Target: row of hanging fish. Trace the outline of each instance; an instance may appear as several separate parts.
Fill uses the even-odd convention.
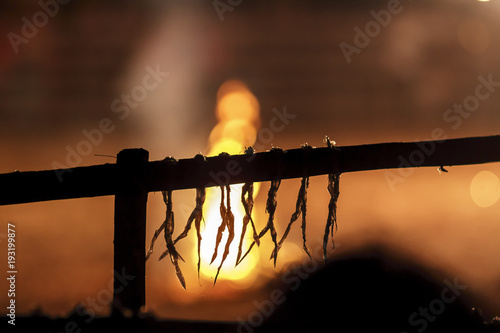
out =
[[[275,268],[279,251],[290,231],[292,224],[302,216],[301,223],[303,250],[312,259],[306,244],[306,215],[307,193],[309,182],[309,176],[303,176],[297,199],[295,211],[292,215],[283,235],[279,241],[274,221],[274,217],[277,206],[277,193],[282,179],[272,180],[268,192],[266,211],[268,215],[267,223],[262,230],[258,233],[252,217],[252,212],[254,204],[253,191],[253,182],[247,182],[242,186],[241,200],[244,210],[244,216],[241,222],[242,226],[235,266],[241,263],[250,252],[255,244],[260,245],[260,240],[269,230],[274,247],[270,257],[274,262]],[[159,260],[169,256],[181,285],[186,288],[185,280],[179,265],[179,260],[185,261],[175,248],[176,243],[187,236],[194,222],[197,235],[197,246],[198,260],[197,267],[199,279],[201,259],[200,252],[202,239],[201,234],[201,222],[203,218],[203,207],[206,196],[206,192],[204,186],[196,189],[195,207],[189,217],[182,233],[173,240],[174,224],[174,214],[172,210],[172,191],[162,191],[163,197],[166,207],[166,219],[155,232],[146,256],[147,261],[152,254],[155,241],[163,230],[166,246],[166,250],[160,255]],[[220,243],[223,237],[223,233],[227,228],[228,236],[214,281],[214,285],[222,267],[229,254],[229,249],[235,237],[235,219],[231,210],[230,193],[230,185],[220,186],[221,192],[220,212],[221,222],[217,232],[215,247],[210,264],[212,264],[218,256]],[[339,187],[340,173],[328,174],[328,182],[327,189],[330,195],[328,214],[323,241],[323,259],[327,260],[327,246],[330,236],[333,240],[334,231],[337,227],[337,203],[339,196]],[[250,223],[253,239],[252,243],[243,255],[243,240]],[[327,137],[325,141],[329,148],[336,149],[331,141]],[[253,155],[253,150],[250,146],[244,153]],[[303,149],[312,148],[304,144]],[[272,148],[276,151],[280,148]]]

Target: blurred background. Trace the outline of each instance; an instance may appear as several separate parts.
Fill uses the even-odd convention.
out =
[[[383,1],[190,1],[71,1],[66,4],[6,1],[0,4],[0,173],[115,163],[115,155],[122,149],[140,147],[148,150],[152,161],[167,157],[190,158],[196,154],[241,153],[252,143],[260,152],[275,147],[296,148],[305,143],[322,147],[325,135],[342,145],[431,139],[433,131],[440,129],[447,138],[499,135],[500,83],[484,86],[484,81],[500,82],[500,3],[496,1],[402,1],[396,8]],[[449,173],[440,173],[434,168],[387,172],[382,170],[341,175],[335,257],[378,244],[456,278],[477,296],[479,306],[489,315],[500,314],[500,202],[500,164],[448,168]],[[113,260],[113,196],[26,204],[0,207],[0,255],[5,259],[7,223],[16,223],[18,275],[16,301],[18,314],[28,314],[38,309],[52,316],[64,316],[81,303],[101,314],[108,314],[109,291]],[[152,259],[147,264],[147,309],[162,318],[224,320],[237,321],[255,310],[254,301],[268,298],[274,280],[291,265],[307,262],[301,247],[300,222],[296,222],[274,268],[269,258],[272,248],[267,234],[238,274],[231,274],[232,260],[213,287],[213,273],[205,261],[199,281],[196,272],[196,240],[191,235],[177,245],[186,262],[181,264],[188,288],[183,291],[168,260],[156,261],[166,243],[158,241]],[[328,211],[327,176],[311,178],[308,200],[308,245],[317,258]],[[278,235],[282,234],[294,210],[300,180],[286,180],[280,186],[276,216]],[[195,190],[175,191],[176,234],[180,233],[194,205]],[[165,210],[160,193],[149,193],[147,243],[163,221]],[[262,183],[256,196],[255,219],[259,230],[266,224],[265,203],[269,183]],[[460,112],[453,108],[476,96],[478,84],[488,97]],[[221,222],[207,212],[204,231]],[[8,284],[2,279],[0,289],[6,292]],[[103,302],[90,305],[93,298]]]

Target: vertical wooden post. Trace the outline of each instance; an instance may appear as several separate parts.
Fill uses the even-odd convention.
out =
[[[145,168],[149,158],[149,152],[143,149],[127,149],[122,151],[116,156],[120,182],[118,191],[115,197],[114,236],[114,279],[113,302],[113,312],[119,311],[125,314],[137,315],[145,304],[145,284],[146,212],[148,191],[144,188]]]

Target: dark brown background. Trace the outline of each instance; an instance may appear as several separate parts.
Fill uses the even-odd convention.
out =
[[[270,123],[273,108],[286,109],[297,117],[280,133],[276,133],[272,145],[293,149],[306,142],[319,147],[326,134],[340,145],[429,139],[433,130],[440,127],[449,138],[498,134],[500,93],[496,91],[455,130],[443,118],[445,111],[474,93],[480,75],[499,82],[500,6],[494,1],[401,1],[401,13],[391,16],[391,22],[348,64],[338,44],[353,43],[356,25],[361,28],[374,19],[370,12],[388,9],[385,1],[358,2],[245,1],[226,13],[222,22],[210,1],[172,1],[167,3],[152,1],[73,1],[60,6],[58,13],[15,53],[7,36],[10,31],[20,35],[24,16],[30,20],[42,8],[36,3],[8,1],[0,4],[0,172],[52,169],[54,162],[65,163],[67,145],[74,148],[85,138],[81,131],[95,129],[103,118],[111,119],[115,127],[80,165],[114,163],[114,159],[93,154],[115,155],[123,148],[140,147],[149,150],[151,161],[170,155],[181,159],[207,152],[208,135],[216,123],[214,112],[217,88],[227,79],[235,78],[244,81],[260,102],[262,127]],[[480,209],[471,199],[470,184],[476,173],[486,169],[500,176],[499,164],[449,168],[449,174],[440,174],[434,169],[417,170],[391,190],[383,170],[342,176],[337,239],[339,255],[368,244],[381,243],[459,278],[478,294],[489,313],[499,313],[500,272],[498,236],[500,232],[499,204]],[[112,275],[113,197],[0,207],[1,228],[11,221],[17,225],[18,255],[18,313],[28,313],[38,307],[52,315],[62,315],[107,287]],[[197,282],[194,256],[183,265],[189,290],[182,291],[168,262],[148,262],[147,307],[162,317],[235,320],[254,310],[253,300],[267,297],[265,282],[283,269],[286,260],[304,260],[303,254],[290,248],[290,256],[274,271],[263,248],[259,280],[245,290],[225,280],[213,287],[210,281]],[[145,66],[157,66],[170,74],[124,121],[111,111],[111,103],[143,80]],[[311,245],[322,234],[328,206],[325,176],[312,178],[308,208]],[[278,221],[280,234],[293,209],[299,181],[285,181],[279,194]],[[165,216],[160,193],[150,194],[148,210],[148,239]],[[193,204],[194,191],[181,191],[175,194],[176,203]],[[260,191],[256,207],[264,217],[265,190]],[[191,239],[179,248],[187,254],[195,244]],[[187,218],[187,210],[178,208],[178,222]],[[289,236],[298,243],[300,239],[298,228]]]

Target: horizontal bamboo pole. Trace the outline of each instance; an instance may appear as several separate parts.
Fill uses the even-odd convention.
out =
[[[342,173],[371,170],[416,167],[445,166],[479,164],[500,161],[500,136],[487,136],[445,140],[402,143],[385,143],[329,148],[300,148],[282,151],[274,150],[247,155],[226,155],[204,158],[200,156],[188,159],[145,162],[144,172],[139,181],[147,192],[166,190],[173,190],[241,183],[248,181],[259,182],[280,178],[285,179],[319,175],[338,172]],[[0,174],[0,205],[5,205],[52,200],[113,195],[123,190],[123,170],[115,164],[104,164],[70,169]]]

